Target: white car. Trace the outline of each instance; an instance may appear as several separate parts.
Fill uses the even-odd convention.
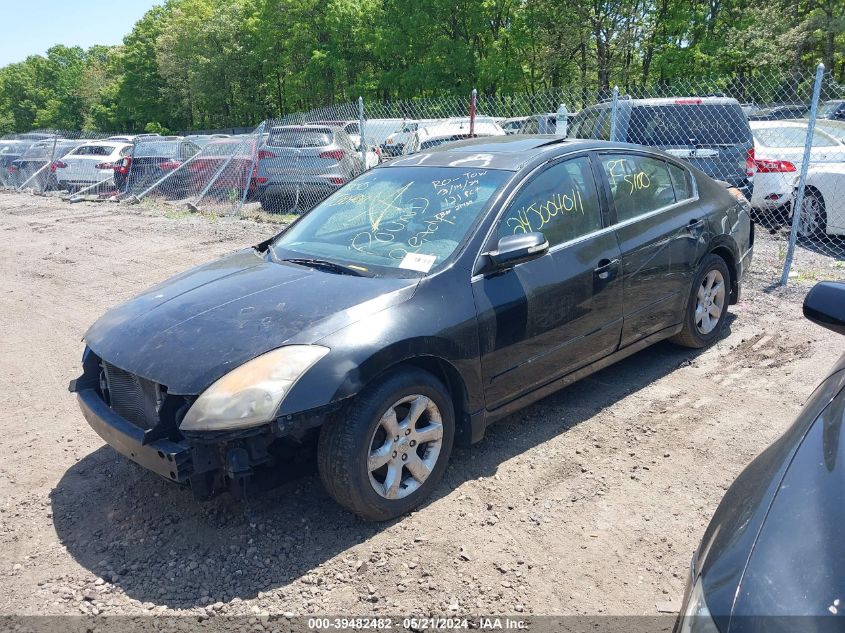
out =
[[[470,137],[470,123],[468,119],[455,122],[441,123],[418,129],[404,145],[403,151],[405,155],[427,150],[440,145]],[[473,133],[475,137],[494,136],[506,136],[505,132],[499,124],[491,121],[475,121]]]
[[[749,121],[754,140],[754,160],[755,168],[751,206],[758,210],[780,209],[791,204],[802,163],[807,130],[807,121]],[[845,162],[845,145],[829,134],[817,128],[814,132],[809,164]]]
[[[845,162],[809,165],[798,230],[799,236],[807,238],[829,235],[845,236]]]
[[[392,132],[385,141],[383,148],[385,155],[389,157],[397,156],[403,154],[406,143],[407,143],[418,129],[431,125],[445,123],[445,119],[421,119],[417,120],[407,119]]]
[[[101,185],[108,187],[114,187],[114,163],[131,153],[133,144],[119,141],[93,141],[81,145],[53,164],[55,175],[61,189],[76,190]]]

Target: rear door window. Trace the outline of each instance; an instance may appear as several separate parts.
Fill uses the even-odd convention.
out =
[[[750,129],[747,120],[738,104],[668,104],[656,106],[636,106],[632,108],[627,138],[630,143],[659,147],[664,146],[713,145],[727,144],[732,145],[746,145],[751,143]]]
[[[613,154],[602,156],[600,161],[608,182],[618,221],[623,222],[672,204],[676,201],[673,184],[665,161],[650,157],[632,154]]]
[[[672,163],[667,163],[675,193],[676,200],[680,201],[693,198],[693,190],[692,177],[689,171]]]
[[[578,157],[554,164],[533,178],[522,188],[503,217],[498,228],[498,237],[534,232],[543,232],[551,247],[593,232],[602,228],[601,207],[588,157]]]

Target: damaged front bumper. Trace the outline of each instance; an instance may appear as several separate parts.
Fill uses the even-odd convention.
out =
[[[89,424],[100,437],[116,450],[143,467],[177,483],[187,483],[194,471],[191,447],[185,442],[180,441],[176,442],[166,439],[159,439],[146,443],[146,431],[126,420],[111,410],[94,389],[83,389],[76,394],[83,414]]]

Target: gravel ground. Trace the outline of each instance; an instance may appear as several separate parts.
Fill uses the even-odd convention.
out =
[[[369,525],[335,506],[311,470],[241,504],[226,496],[204,503],[116,454],[87,426],[66,383],[78,375],[83,331],[106,309],[180,270],[264,238],[277,230],[273,225],[225,218],[213,219],[110,203],[67,204],[56,199],[0,192],[0,403],[5,414],[0,419],[0,614],[192,614],[198,617],[273,614],[652,614],[679,606],[692,552],[726,487],[749,461],[784,430],[842,350],[842,339],[801,319],[801,300],[812,275],[801,276],[787,289],[770,289],[779,256],[778,245],[764,232],[758,236],[756,262],[740,304],[732,308],[727,336],[703,353],[659,343],[492,426],[482,444],[456,451],[432,502],[405,518]],[[810,268],[836,272],[836,263],[815,254]]]

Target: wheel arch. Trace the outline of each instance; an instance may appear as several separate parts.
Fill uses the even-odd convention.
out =
[[[727,266],[730,277],[730,296],[729,305],[736,304],[739,299],[739,272],[738,267],[739,263],[738,250],[737,246],[733,239],[726,235],[719,235],[714,238],[709,245],[704,255],[711,254],[717,255],[724,260]]]

